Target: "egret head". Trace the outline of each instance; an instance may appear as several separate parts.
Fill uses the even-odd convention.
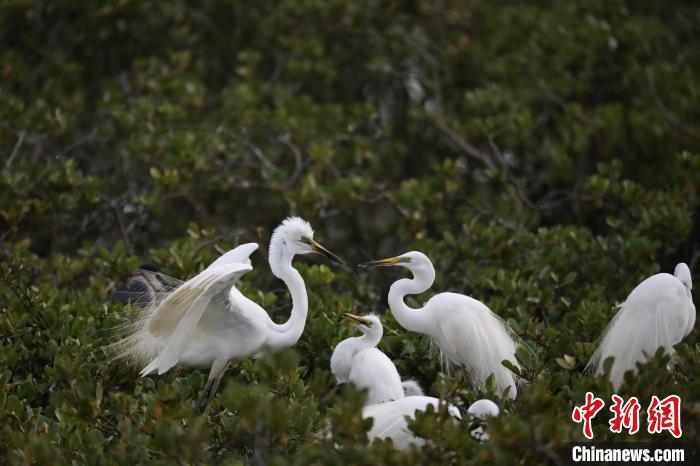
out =
[[[674,274],[689,290],[692,290],[692,278],[691,273],[687,264],[682,262],[677,265],[675,269]]]
[[[371,261],[359,264],[359,267],[366,268],[390,266],[397,266],[404,267],[412,271],[416,275],[426,274],[426,273],[434,275],[434,269],[432,263],[426,255],[417,251],[411,251],[401,255],[384,259]]]
[[[358,316],[348,313],[345,314],[347,320],[354,324],[359,328],[361,332],[367,335],[378,335],[380,338],[383,333],[383,328],[379,317],[373,314],[369,314],[365,316]]]
[[[483,420],[489,417],[495,417],[499,415],[500,411],[498,407],[493,401],[486,399],[481,399],[476,401],[469,406],[468,411],[469,415],[476,419]]]
[[[484,441],[489,440],[489,435],[485,428],[485,420],[490,417],[497,417],[500,413],[498,406],[493,401],[486,399],[482,399],[476,401],[470,405],[468,409],[469,418],[470,433],[473,438],[479,441]]]
[[[270,244],[270,254],[271,264],[273,259],[281,260],[285,259],[290,261],[296,255],[315,253],[321,254],[335,262],[342,264],[342,260],[312,239],[314,234],[313,230],[308,222],[299,217],[289,217],[282,222],[273,232]]]

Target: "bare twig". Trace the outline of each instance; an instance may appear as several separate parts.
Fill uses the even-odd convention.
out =
[[[222,134],[232,139],[247,149],[257,157],[267,168],[271,169],[276,170],[277,168],[269,159],[259,147],[243,138],[239,135],[219,124],[215,131],[218,134]]]
[[[13,162],[14,159],[17,155],[24,141],[26,133],[24,130],[21,130],[18,135],[16,143],[13,148],[13,149],[5,163],[2,171],[8,170]]]
[[[441,118],[433,117],[431,120],[437,128],[445,134],[450,140],[454,144],[462,150],[468,155],[484,164],[488,169],[496,169],[497,166],[492,157],[487,153],[479,149],[470,143],[459,134],[450,128]]]
[[[651,94],[657,106],[666,120],[673,126],[685,134],[695,139],[700,139],[700,132],[682,122],[668,109],[661,99],[656,89],[653,70],[650,66],[645,69],[647,80]]]
[[[304,160],[301,151],[297,145],[293,143],[290,134],[283,134],[277,138],[277,141],[285,146],[293,153],[295,160],[295,168],[292,174],[283,184],[283,188],[286,189],[292,186],[296,181],[307,164]]]

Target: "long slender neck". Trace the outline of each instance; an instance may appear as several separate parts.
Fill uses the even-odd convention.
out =
[[[394,282],[390,288],[388,296],[388,302],[392,313],[401,326],[408,330],[426,334],[431,334],[433,329],[433,320],[424,308],[413,309],[405,304],[404,299],[405,295],[418,294],[428,290],[434,281],[434,275],[414,273],[414,278],[410,279],[406,278]]]
[[[357,337],[352,337],[345,340],[347,342],[348,342],[346,351],[348,351],[352,357],[357,353],[362,350],[373,347],[376,347],[382,337],[380,335],[378,339],[376,336],[368,334],[364,334]]]
[[[373,328],[369,330],[361,336],[357,338],[358,342],[358,348],[362,349],[374,347],[378,345],[381,340],[383,334],[382,329],[376,330],[373,325]]]
[[[300,274],[292,265],[292,257],[270,257],[270,263],[273,274],[282,280],[286,285],[291,293],[293,306],[290,317],[284,324],[276,324],[270,320],[270,330],[267,345],[275,349],[293,346],[299,339],[303,332],[308,312],[308,299],[304,282]]]

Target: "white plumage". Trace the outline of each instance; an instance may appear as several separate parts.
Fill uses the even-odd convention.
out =
[[[414,420],[417,411],[426,411],[430,405],[437,411],[439,409],[440,399],[426,396],[409,396],[394,401],[369,405],[363,408],[362,414],[364,419],[373,418],[373,423],[367,435],[371,443],[375,438],[386,439],[392,439],[394,447],[400,450],[407,450],[412,443],[418,447],[425,445],[425,440],[415,435],[408,427],[409,420]],[[448,413],[456,419],[461,419],[460,411],[454,406],[448,405]]]
[[[405,397],[412,396],[423,396],[424,392],[418,383],[414,380],[409,379],[402,381],[402,386]]]
[[[489,417],[497,417],[500,413],[498,406],[493,401],[486,399],[482,399],[476,401],[469,406],[467,412],[473,425],[470,430],[471,436],[475,439],[481,441],[485,441],[489,439],[489,434],[484,430],[483,422]]]
[[[684,263],[678,263],[673,274],[659,273],[646,279],[633,289],[602,335],[598,348],[589,362],[588,367],[597,374],[602,374],[604,361],[610,357],[615,357],[609,379],[616,390],[621,385],[625,372],[629,370],[637,371],[637,363],[643,362],[655,354],[658,348],[663,347],[670,356],[676,354],[673,346],[681,341],[695,326],[696,312],[692,299],[692,281],[689,267]]]
[[[415,436],[408,427],[408,421],[415,418],[416,412],[427,410],[431,405],[436,411],[443,402],[437,398],[422,395],[423,391],[415,380],[407,380],[402,382],[394,364],[386,355],[376,348],[383,334],[383,328],[380,320],[376,315],[358,316],[346,314],[347,318],[358,326],[363,333],[362,337],[352,337],[342,341],[336,347],[331,358],[331,370],[339,383],[350,383],[369,392],[362,414],[364,419],[373,419],[373,424],[367,435],[370,442],[376,438],[391,439],[395,447],[400,450],[405,450],[412,444],[419,447],[426,443],[424,439]],[[498,407],[489,400],[479,400],[470,407],[470,414],[477,422],[489,415],[498,415]],[[476,422],[472,432],[476,439],[484,440],[488,438],[480,423]],[[459,411],[454,405],[448,405],[448,412],[456,419],[462,419]]]
[[[248,256],[259,247],[255,243],[244,244],[221,256],[202,272],[189,280],[162,293],[154,294],[155,299],[141,312],[135,322],[125,327],[129,335],[112,346],[117,358],[125,358],[137,366],[147,365],[141,371],[142,376],[155,372],[162,374],[176,365],[192,368],[211,368],[205,392],[213,395],[230,360],[250,357],[265,347],[276,349],[293,346],[302,334],[308,310],[308,302],[303,278],[291,264],[295,254],[322,253],[336,262],[343,262],[313,240],[313,231],[307,222],[297,217],[287,219],[274,231],[271,239],[269,259],[273,274],[285,282],[291,292],[293,305],[290,318],[285,324],[276,324],[259,305],[245,297],[234,285],[241,276],[252,269]],[[171,278],[163,282],[172,282]]]
[[[360,389],[368,389],[366,405],[404,398],[404,389],[398,372],[393,362],[381,351],[376,346],[383,336],[383,329],[380,319],[374,315],[369,315],[361,317],[347,314],[348,319],[354,322],[363,333],[361,337],[352,337],[342,341],[337,345],[332,355],[330,362],[331,371],[339,384],[344,383],[350,383]]]
[[[433,285],[435,272],[431,262],[424,254],[414,251],[396,257],[360,264],[364,267],[389,266],[401,266],[411,270],[413,279],[401,279],[392,284],[388,299],[390,308],[397,321],[408,330],[429,335],[441,351],[443,358],[450,364],[464,368],[476,386],[483,386],[489,375],[494,374],[497,387],[502,392],[508,391],[508,397],[515,398],[517,394],[515,375],[501,363],[506,359],[517,367],[515,352],[517,345],[517,338],[503,321],[484,304],[477,300],[464,295],[453,293],[440,293],[431,298],[422,308],[416,309],[409,308],[403,300],[406,295],[423,293]]]

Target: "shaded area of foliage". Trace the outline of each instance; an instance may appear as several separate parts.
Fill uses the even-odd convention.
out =
[[[0,460],[13,464],[125,463],[390,464],[539,464],[564,462],[563,443],[582,440],[581,430],[568,419],[588,389],[609,401],[610,387],[581,373],[598,337],[622,299],[643,278],[683,260],[698,267],[700,165],[700,8],[692,1],[479,2],[307,1],[261,2],[100,0],[92,2],[13,0],[0,5],[0,386]],[[307,329],[295,349],[234,365],[208,415],[199,415],[191,406],[207,375],[197,370],[138,379],[136,371],[108,364],[101,347],[114,339],[111,331],[131,309],[109,302],[114,290],[143,262],[153,263],[172,276],[190,277],[223,251],[245,240],[263,243],[242,288],[280,320],[290,311],[289,297],[262,260],[271,229],[288,213],[302,214],[316,227],[318,239],[351,263],[419,248],[433,259],[438,275],[433,292],[452,290],[478,297],[507,320],[535,351],[521,374],[531,382],[515,402],[503,402],[503,417],[489,422],[490,443],[475,445],[466,429],[433,412],[420,417],[413,428],[435,440],[421,451],[398,454],[384,441],[366,447],[359,392],[334,386],[328,367],[332,346],[353,332],[339,322],[343,313],[386,312],[386,288],[397,276],[297,261],[311,295]],[[621,390],[645,400],[677,392],[683,399],[684,440],[697,443],[700,355],[696,330],[678,346],[679,364],[670,375],[660,355]],[[402,375],[418,379],[428,393],[462,406],[489,393],[474,392],[459,374],[444,377],[426,339],[405,331],[386,313],[383,348],[396,362]],[[609,434],[602,413],[595,421],[596,439],[628,439]],[[318,433],[333,421],[330,440]]]

